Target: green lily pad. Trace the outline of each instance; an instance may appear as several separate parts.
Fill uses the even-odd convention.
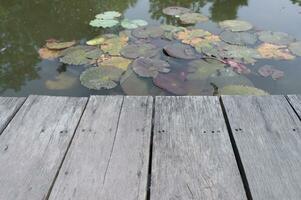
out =
[[[75,41],[67,42],[61,42],[53,41],[49,41],[46,43],[46,47],[51,50],[60,50],[68,48],[73,46],[77,43]]]
[[[165,50],[166,54],[172,57],[183,59],[188,59],[186,60],[198,58],[193,48],[189,45],[182,44],[178,43],[173,43],[175,44],[168,45],[164,47],[164,52]]]
[[[164,30],[162,29],[160,28],[162,27],[156,26],[148,26],[146,27],[141,27],[136,29],[132,31],[132,35],[137,38],[142,39],[153,38],[160,37],[164,34]]]
[[[158,52],[158,50],[156,46],[149,44],[132,44],[125,46],[120,52],[120,53],[123,57],[131,59],[135,59],[139,57],[151,57],[155,56]]]
[[[177,39],[182,41],[182,43],[189,44],[192,46],[194,46],[201,42],[201,41],[205,40],[205,37],[212,35],[211,33],[202,29],[193,29],[187,30],[187,29],[183,31],[180,31],[174,34],[174,37]]]
[[[122,14],[116,11],[106,11],[106,12],[99,14],[95,16],[97,19],[106,20],[114,19],[120,17],[121,15]]]
[[[287,45],[292,42],[294,41],[294,37],[291,36],[286,33],[280,32],[264,31],[262,31],[258,33],[259,39],[264,42],[279,45]]]
[[[295,43],[291,43],[289,46],[289,50],[293,53],[298,56],[301,56],[301,42],[293,42]]]
[[[117,68],[109,67],[111,68],[91,67],[93,68],[89,68],[83,72],[80,76],[80,80],[82,85],[90,89],[99,90],[103,88],[106,89],[111,89],[117,86],[117,82],[119,81],[123,71]]]
[[[218,87],[218,88],[222,88],[228,85],[240,85],[249,86],[253,86],[253,84],[249,79],[242,75],[238,74],[231,69],[229,68],[225,68],[223,69],[217,69],[215,73],[211,74],[208,79],[208,82]]]
[[[178,32],[186,30],[186,28],[182,27],[175,26],[171,25],[161,25],[161,27],[160,25],[161,29],[165,30],[164,31],[163,37],[166,39],[170,40],[174,40],[174,35]]]
[[[142,77],[156,77],[160,72],[163,73],[167,73],[171,70],[169,69],[170,65],[167,62],[162,60],[156,59],[145,58],[141,57],[142,58],[137,58],[131,65],[131,66],[135,73]]]
[[[202,53],[209,57],[213,57],[218,59],[221,60],[228,57],[227,52],[225,48],[224,47],[228,44],[226,44],[223,42],[210,42],[203,45],[199,45],[195,46],[196,51],[200,53]]]
[[[208,17],[205,16],[199,13],[187,13],[180,15],[180,22],[183,24],[194,24],[202,22],[208,21]]]
[[[103,44],[104,40],[105,42],[105,37],[101,36],[97,36],[99,37],[96,37],[86,42],[87,45],[94,46],[98,45]]]
[[[74,65],[81,65],[90,64],[92,63],[94,59],[96,59],[102,55],[102,51],[93,47],[93,48],[85,46],[75,46],[77,47],[72,47],[65,50],[60,53],[61,59],[60,57],[60,62],[67,64]]]
[[[132,61],[128,59],[122,57],[116,56],[112,57],[108,58],[110,59],[106,59],[100,63],[103,66],[115,67],[120,69],[124,71],[125,71],[129,68],[128,67]]]
[[[144,20],[138,19],[134,20],[124,19],[125,20],[121,21],[121,26],[126,29],[135,29],[141,26],[146,26],[149,24]]]
[[[226,50],[226,58],[231,58],[239,61],[246,64],[254,64],[256,61],[256,59],[261,59],[262,57],[259,52],[255,49],[250,48],[243,46],[227,45],[223,48]]]
[[[225,42],[230,44],[239,45],[253,45],[255,44],[257,40],[257,36],[253,34],[245,32],[237,32],[225,31],[221,33],[220,38]]]
[[[119,56],[120,54],[121,49],[125,47],[126,46],[128,41],[128,37],[126,36],[119,36],[115,35],[115,36],[106,37],[109,38],[105,40],[101,46],[101,48],[104,52],[108,53],[112,56]]]
[[[191,12],[191,10],[187,8],[182,7],[172,6],[173,7],[168,7],[163,9],[162,12],[166,15],[174,16],[178,16],[183,14]]]
[[[219,90],[219,94],[224,95],[251,95],[260,96],[269,95],[268,93],[260,89],[254,87],[239,85],[229,85]]]
[[[96,27],[100,28],[98,27],[108,28],[112,27],[118,24],[119,22],[118,20],[110,19],[97,19],[99,18],[95,19],[91,21],[90,20],[90,24],[92,27]]]
[[[213,60],[207,60],[209,61],[201,60],[194,60],[189,63],[189,67],[188,70],[189,74],[187,75],[187,79],[190,80],[203,80],[207,79],[210,75],[216,72],[216,70],[221,69],[223,69],[225,65],[223,63]]]
[[[219,24],[221,28],[235,32],[247,31],[251,29],[252,29],[253,25],[248,22],[240,20],[226,20],[219,23]]]

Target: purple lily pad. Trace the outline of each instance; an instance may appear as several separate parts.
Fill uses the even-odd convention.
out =
[[[168,45],[164,47],[164,49],[167,55],[177,58],[190,60],[191,59],[196,59],[197,57],[195,50],[190,46],[188,45],[177,43],[169,45]]]
[[[141,57],[141,58],[136,59],[131,65],[135,73],[142,77],[155,77],[160,73],[158,72],[167,73],[171,70],[169,69],[170,65],[167,62],[162,60],[156,59],[145,58]]]
[[[135,37],[140,39],[153,38],[161,37],[164,33],[164,31],[161,27],[157,26],[158,27],[152,26],[148,26],[146,27],[141,27],[136,29],[132,31],[132,35]]]
[[[151,57],[155,56],[158,52],[159,51],[157,47],[153,45],[149,44],[145,43],[147,44],[133,44],[125,46],[120,52],[120,53],[123,57],[131,59],[135,59],[139,57]]]
[[[187,93],[187,91],[185,83],[179,75],[175,73],[170,73],[166,74],[158,74],[153,80],[154,84],[160,88],[161,88],[167,91],[176,95],[186,95]]]

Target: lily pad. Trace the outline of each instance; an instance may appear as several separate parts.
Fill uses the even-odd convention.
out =
[[[130,69],[124,74],[123,74],[120,80],[120,83],[121,87],[125,94],[130,95],[149,95],[149,85],[147,82],[147,81],[140,79],[136,73],[134,73],[132,69]]]
[[[128,41],[128,37],[126,36],[115,36],[110,38],[109,38],[105,40],[101,46],[101,48],[104,52],[108,53],[113,56],[118,56],[120,55],[120,51],[126,46]]]
[[[226,51],[224,47],[224,46],[228,44],[223,43],[225,42],[220,42],[218,41],[216,42],[212,41],[214,42],[200,43],[195,46],[196,51],[200,53],[202,53],[209,57],[213,57],[218,59],[221,60],[227,57]]]
[[[264,43],[258,47],[258,51],[261,55],[264,58],[268,59],[285,60],[292,60],[296,58],[291,54],[290,53],[286,46],[282,45],[276,45],[268,43]]]
[[[219,24],[221,28],[235,32],[247,31],[251,29],[252,29],[253,25],[248,22],[240,20],[226,20],[219,23]]]
[[[124,19],[125,20],[121,21],[121,26],[126,29],[135,29],[141,26],[146,26],[149,24],[144,20],[138,19],[134,20]]]
[[[38,52],[41,59],[53,60],[59,57],[60,53],[60,51],[56,50],[51,50],[47,48],[40,48]]]
[[[167,74],[158,74],[153,80],[154,84],[159,87],[173,94],[178,95],[185,95],[187,94],[187,90],[185,84],[185,82],[180,78],[178,74],[173,73],[169,73]]]
[[[99,18],[95,19],[91,21],[90,20],[90,24],[92,27],[96,27],[100,28],[98,27],[108,28],[112,27],[118,24],[119,22],[118,20],[110,19],[97,19]]]
[[[237,32],[225,31],[221,33],[220,38],[225,42],[230,44],[239,45],[253,45],[255,44],[257,40],[257,36],[253,34],[245,32]]]
[[[187,13],[180,15],[180,22],[183,24],[194,24],[202,22],[208,21],[208,17],[203,15],[199,13]]]
[[[182,41],[182,43],[189,44],[193,46],[197,45],[199,43],[205,39],[203,38],[211,35],[211,33],[202,29],[192,29],[190,30],[186,30],[175,33],[175,38]]]
[[[183,44],[175,43],[174,44],[168,45],[164,47],[164,52],[165,50],[166,54],[172,57],[183,59],[188,59],[186,60],[198,58],[194,50],[191,46]]]
[[[111,89],[117,86],[117,83],[121,77],[122,71],[117,68],[111,68],[113,67],[108,68],[92,67],[93,68],[89,68],[82,73],[80,77],[81,84],[86,87],[90,89],[99,90],[103,88],[106,89]]]
[[[152,38],[160,37],[164,34],[164,30],[162,29],[160,28],[162,27],[156,26],[148,26],[146,27],[141,27],[136,29],[132,31],[132,35],[137,38],[141,39]]]
[[[294,39],[294,38],[286,33],[280,32],[263,31],[258,33],[259,37],[260,40],[264,42],[273,44],[278,45],[287,45],[295,40]]]
[[[253,64],[257,61],[255,60],[258,59],[262,58],[258,51],[255,49],[250,48],[243,46],[229,45],[225,45],[224,48],[226,51],[226,58],[234,59],[240,62],[247,64]]]
[[[228,65],[232,68],[232,70],[238,73],[239,74],[248,74],[252,71],[249,69],[244,65],[240,63],[235,60],[229,59],[225,59],[221,61],[224,61],[222,62]]]
[[[291,43],[289,46],[289,50],[293,53],[298,56],[301,56],[301,42],[293,42],[295,43]]]
[[[132,61],[128,59],[121,57],[117,57],[113,56],[115,57],[111,57],[101,62],[100,65],[105,66],[115,67],[120,69],[124,71],[126,71],[127,70],[129,65]]]
[[[276,69],[272,66],[268,65],[265,65],[263,66],[258,69],[258,73],[262,76],[264,77],[268,77],[271,76],[273,80],[277,80],[283,77],[284,76],[284,72],[280,70]]]
[[[123,57],[131,59],[135,59],[139,57],[151,57],[155,56],[158,52],[158,50],[156,46],[149,44],[132,44],[125,46],[120,52],[120,53]]]
[[[135,73],[142,77],[156,77],[160,72],[163,73],[167,73],[171,70],[169,69],[170,65],[167,62],[162,60],[156,59],[145,58],[141,57],[142,58],[137,58],[131,65],[131,66]]]
[[[77,43],[75,41],[67,42],[61,42],[53,41],[49,41],[46,43],[46,47],[51,50],[60,50],[68,48],[73,46]]]
[[[173,7],[168,7],[163,9],[162,12],[166,15],[175,16],[179,16],[183,14],[191,12],[191,10],[187,8],[182,7],[172,6]]]
[[[52,90],[65,90],[70,88],[75,84],[77,79],[76,78],[65,74],[66,73],[61,73],[54,79],[56,80],[47,80],[45,83],[46,88]]]
[[[225,69],[220,69],[216,70],[216,72],[210,75],[209,79],[208,77],[208,82],[214,85],[219,88],[226,87],[224,86],[231,85],[240,85],[253,86],[253,84],[249,79],[242,75],[238,74],[235,72],[230,68],[223,68]]]
[[[260,89],[254,87],[239,85],[229,85],[219,90],[219,94],[224,95],[251,95],[260,96],[269,95],[268,93]]]
[[[103,44],[104,40],[105,42],[105,37],[101,36],[99,36],[86,42],[87,45],[95,46],[98,45]]]
[[[174,34],[176,34],[178,32],[186,30],[186,28],[182,27],[175,26],[171,25],[161,25],[161,27],[160,25],[161,29],[165,30],[164,31],[163,37],[166,39],[170,40],[174,40]]]
[[[202,60],[194,60],[189,63],[189,67],[188,70],[189,74],[187,75],[187,79],[190,80],[203,80],[207,79],[210,75],[216,72],[216,70],[221,69],[223,69],[225,65],[223,63],[213,60],[208,61]]]
[[[95,48],[90,48],[83,46],[75,46],[77,47],[72,47],[65,50],[60,53],[60,54],[62,57],[60,58],[60,62],[67,64],[74,65],[78,65],[91,64],[95,58],[99,56],[103,53],[99,50],[95,50]]]
[[[117,18],[121,16],[121,13],[120,13],[116,11],[106,11],[106,12],[99,14],[95,16],[97,19],[105,20],[109,20]]]

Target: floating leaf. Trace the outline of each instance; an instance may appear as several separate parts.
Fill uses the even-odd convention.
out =
[[[117,18],[121,16],[121,13],[114,11],[106,11],[106,12],[96,15],[97,20],[98,19],[105,20],[109,20]]]
[[[240,74],[249,74],[251,72],[250,69],[249,69],[244,65],[234,60],[228,59],[224,59],[223,62],[224,63],[228,65],[232,68],[232,70]]]
[[[202,42],[204,39],[204,37],[211,36],[211,33],[202,29],[193,29],[189,30],[186,30],[175,33],[175,38],[182,41],[183,43],[192,45],[193,46],[197,45],[197,44]]]
[[[121,22],[121,26],[124,28],[129,29],[135,29],[141,26],[145,26],[149,24],[144,20],[139,19],[133,20],[125,19]]]
[[[197,52],[202,53],[202,48],[209,47],[209,49],[213,45],[218,42],[220,42],[220,40],[219,36],[215,35],[207,35],[209,36],[205,36],[201,38],[197,41],[195,42],[197,43],[193,43],[190,45],[194,46]]]
[[[301,56],[301,42],[293,42],[295,43],[291,43],[289,46],[289,50],[293,53],[298,56]]]
[[[283,77],[284,76],[284,72],[280,70],[276,69],[272,66],[268,65],[265,65],[263,66],[258,69],[258,73],[262,76],[264,77],[268,77],[271,76],[273,80],[277,80]]]
[[[255,60],[258,59],[262,58],[258,51],[255,49],[250,48],[243,46],[230,45],[226,45],[222,48],[224,48],[226,54],[225,57],[227,58],[234,59],[240,62],[248,64],[253,64],[257,61]]]
[[[214,42],[200,43],[195,46],[195,48],[197,52],[205,54],[207,56],[216,58],[220,60],[221,60],[227,57],[226,50],[225,51],[224,47],[226,44],[222,42],[216,42],[212,41]]]
[[[295,57],[291,54],[290,53],[286,46],[282,45],[277,45],[266,43],[264,43],[258,47],[258,51],[261,55],[264,58],[268,59],[285,60],[293,60]]]
[[[250,33],[244,32],[237,32],[225,31],[221,33],[220,38],[225,42],[226,42],[230,44],[239,45],[254,45],[256,43],[257,39],[256,35]]]
[[[178,33],[177,32],[186,30],[186,28],[182,27],[175,26],[171,25],[162,25],[160,26],[164,31],[163,37],[166,39],[171,40],[175,39],[174,38],[174,34]]]
[[[177,16],[187,13],[191,12],[191,10],[187,8],[181,7],[171,6],[173,7],[169,7],[165,8],[162,10],[164,14],[172,16]]]
[[[90,25],[94,27],[98,27],[99,29],[99,27],[108,28],[112,27],[118,24],[119,22],[118,20],[110,19],[104,19],[106,20],[98,19],[99,18],[95,19],[91,21],[90,20]]]
[[[165,73],[167,73],[171,70],[169,69],[170,65],[165,61],[156,59],[145,58],[141,57],[142,58],[137,58],[131,65],[132,68],[139,76],[144,77],[156,77],[160,72]]]
[[[114,67],[118,68],[124,71],[126,71],[127,70],[129,65],[132,61],[128,59],[121,57],[111,57],[107,59],[102,61],[100,64],[103,66],[107,66]]]
[[[104,52],[108,53],[113,56],[119,56],[120,54],[121,49],[125,47],[126,46],[128,41],[128,37],[126,36],[115,36],[110,38],[109,38],[105,40],[103,44],[102,43],[101,48]]]
[[[104,40],[105,42],[105,37],[101,36],[99,36],[86,42],[87,45],[95,46],[98,45],[103,44]]]
[[[164,34],[164,30],[159,27],[153,26],[148,26],[146,27],[141,27],[136,29],[132,31],[132,35],[137,38],[141,39],[145,39],[150,37],[151,38],[161,37]]]
[[[246,31],[252,29],[253,25],[248,22],[239,20],[226,20],[219,23],[219,24],[223,29],[230,30],[234,32]]]
[[[54,90],[65,90],[70,88],[75,84],[77,79],[75,77],[69,76],[64,73],[60,73],[55,79],[56,80],[47,80],[45,83],[45,87],[46,85],[47,89]]]
[[[260,40],[264,42],[279,45],[287,45],[295,40],[294,39],[294,38],[286,33],[280,32],[263,31],[258,33],[259,37]]]
[[[222,95],[251,95],[260,96],[269,95],[268,93],[260,89],[254,87],[239,85],[229,85],[219,90],[219,93]]]
[[[38,52],[41,59],[45,59],[52,60],[58,58],[60,54],[60,51],[56,50],[51,50],[47,48],[40,48]]]
[[[178,74],[173,73],[169,73],[167,74],[158,74],[153,80],[154,84],[159,87],[171,93],[178,95],[186,95],[187,93],[186,87],[185,86],[185,82],[180,78]]]
[[[52,41],[53,40],[49,41],[46,43],[46,47],[51,50],[60,50],[68,48],[73,46],[77,43],[75,41],[67,42],[62,42]]]
[[[222,69],[219,69],[213,74],[208,78],[208,82],[216,86],[216,87],[220,88],[224,87],[228,85],[242,85],[253,86],[253,84],[249,79],[242,75],[240,75],[235,72],[230,68],[226,68]]]
[[[180,20],[182,24],[194,24],[207,21],[208,19],[209,18],[199,13],[186,13],[181,15],[180,16]]]
[[[194,50],[191,46],[188,45],[175,43],[175,44],[168,45],[164,47],[165,52],[170,56],[173,57],[183,59],[193,59],[197,58],[197,56]]]
[[[208,61],[202,60],[194,60],[189,63],[189,66],[188,70],[189,74],[187,75],[187,79],[190,80],[203,80],[207,79],[210,75],[216,72],[216,70],[221,69],[223,69],[225,65],[223,63],[216,61],[212,60]]]
[[[106,89],[111,89],[117,86],[117,83],[121,77],[122,71],[117,68],[113,68],[113,67],[108,68],[92,67],[93,68],[89,68],[82,73],[80,77],[81,84],[86,87],[90,89],[99,90],[103,88]]]
[[[95,60],[103,53],[100,50],[93,47],[81,46],[75,46],[77,47],[72,47],[65,50],[60,53],[60,54],[62,57],[60,58],[60,62],[67,64],[74,65],[80,65],[89,64],[93,63],[93,59]]]
[[[137,76],[136,73],[134,73],[132,69],[129,69],[121,78],[120,80],[120,84],[123,91],[128,95],[149,95],[149,87],[148,83]]]
[[[120,51],[121,55],[125,57],[126,58],[135,59],[139,57],[151,57],[155,56],[158,52],[158,48],[153,45],[149,44],[132,44],[126,46]]]

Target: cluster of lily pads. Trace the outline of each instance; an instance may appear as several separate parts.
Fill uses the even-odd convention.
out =
[[[240,94],[263,95],[269,94],[261,89],[255,88],[253,84],[245,75],[250,74],[266,77],[270,77],[276,81],[284,76],[283,72],[275,67],[266,65],[261,67],[255,72],[246,66],[255,65],[258,59],[293,60],[297,56],[301,56],[301,42],[286,33],[266,31],[257,31],[253,29],[253,25],[248,22],[239,20],[228,20],[218,23],[223,32],[217,35],[199,28],[167,25],[151,26],[144,20],[121,19],[121,14],[115,11],[109,11],[97,15],[95,19],[90,22],[90,26],[106,28],[120,25],[125,29],[117,34],[105,34],[88,41],[84,44],[79,44],[75,41],[67,42],[62,42],[54,40],[48,40],[45,46],[39,50],[40,57],[44,59],[58,59],[62,64],[83,66],[87,68],[80,76],[81,85],[93,90],[112,89],[120,85],[126,94],[149,94],[153,90],[157,94],[165,91],[177,95],[200,94],[204,92],[201,84],[210,85],[209,94]],[[207,21],[209,18],[199,13],[195,13],[189,9],[180,7],[169,7],[164,9],[163,13],[179,19],[180,23],[190,25]],[[152,81],[154,85],[150,87],[148,82]]]

